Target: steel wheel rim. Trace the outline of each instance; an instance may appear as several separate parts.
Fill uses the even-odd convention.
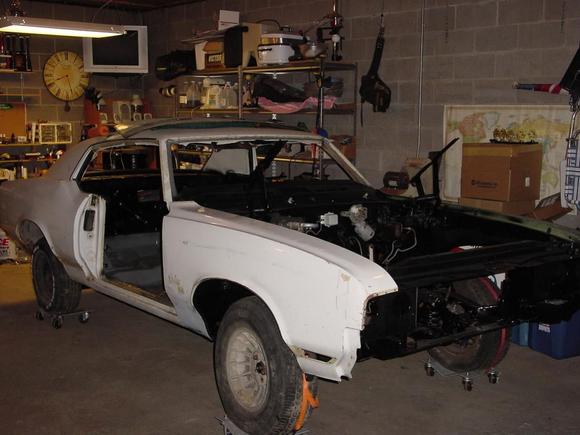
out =
[[[236,401],[245,409],[250,412],[258,412],[264,407],[267,401],[269,389],[269,368],[264,348],[260,339],[250,328],[243,327],[235,330],[229,338],[226,353],[226,377],[231,391]]]

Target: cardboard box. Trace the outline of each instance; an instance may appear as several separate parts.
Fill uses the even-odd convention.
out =
[[[535,219],[553,221],[567,214],[573,210],[570,208],[565,208],[561,206],[561,196],[560,192],[542,199],[537,205],[535,209],[533,210],[529,216],[535,218]]]
[[[352,161],[356,160],[356,137],[349,135],[334,135],[330,137],[334,144],[341,152],[346,158]]]
[[[542,148],[540,144],[512,144],[490,143],[464,143],[463,148],[463,153],[461,185],[461,197],[483,199],[499,201],[513,201],[534,200],[539,198],[542,158]]]
[[[496,212],[497,213],[515,215],[526,215],[533,211],[535,206],[535,200],[511,201],[498,201],[468,198],[461,197],[459,201],[460,205]]]

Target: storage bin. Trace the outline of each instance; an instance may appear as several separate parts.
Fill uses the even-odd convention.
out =
[[[511,328],[511,341],[521,346],[529,346],[529,336],[530,324],[526,322],[518,325]]]
[[[529,346],[535,350],[546,354],[554,358],[559,359],[580,355],[580,311],[575,313],[569,321],[564,321],[557,324],[552,324],[532,323],[530,327]]]

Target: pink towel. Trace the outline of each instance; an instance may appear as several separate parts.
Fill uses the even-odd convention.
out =
[[[318,103],[318,98],[314,97],[310,97],[302,102],[298,102],[276,103],[264,97],[258,97],[258,103],[260,107],[273,113],[282,114],[287,114],[299,112],[301,110],[305,109],[316,108]],[[334,96],[325,96],[324,101],[324,109],[330,109],[334,106],[336,99]]]

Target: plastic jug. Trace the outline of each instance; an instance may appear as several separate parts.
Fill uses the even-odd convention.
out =
[[[223,108],[221,97],[222,89],[219,85],[212,85],[207,89],[206,102],[206,107],[209,109],[218,109]]]
[[[237,108],[238,104],[237,99],[237,94],[230,82],[227,82],[222,90],[221,101],[223,107],[228,108]]]

